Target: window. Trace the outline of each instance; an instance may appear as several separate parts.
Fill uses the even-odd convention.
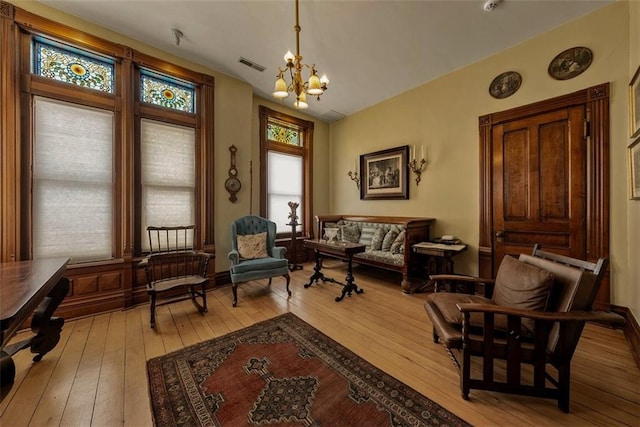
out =
[[[260,107],[260,123],[261,129],[260,136],[262,157],[261,162],[261,215],[276,223],[279,236],[290,234],[289,219],[290,210],[288,202],[299,202],[298,212],[298,226],[297,231],[306,236],[310,235],[312,226],[311,185],[311,175],[310,171],[313,133],[313,122],[306,121],[271,110],[265,107]]]
[[[33,259],[60,256],[70,257],[72,262],[87,261],[112,258],[113,191],[113,166],[114,116],[112,112],[35,96],[34,108],[33,215]]]
[[[142,118],[141,125],[141,149],[142,189],[141,206],[142,214],[141,239],[143,251],[149,251],[149,243],[146,230],[147,226],[174,226],[195,224],[195,129],[163,123]]]
[[[93,266],[126,262],[148,250],[147,225],[196,225],[193,248],[214,251],[213,194],[214,154],[213,137],[213,78],[66,27],[35,17],[33,21],[19,27],[19,42],[9,44],[8,52],[1,52],[2,59],[20,58],[14,65],[21,71],[10,75],[8,93],[17,93],[13,103],[19,108],[21,119],[12,128],[26,131],[13,133],[20,149],[21,168],[0,172],[18,191],[15,197],[19,210],[12,250],[20,254],[3,252],[2,257],[24,259],[60,256],[69,257],[72,263]]]

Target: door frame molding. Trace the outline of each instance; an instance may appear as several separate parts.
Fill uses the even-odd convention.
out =
[[[493,256],[494,252],[493,248],[492,175],[492,131],[494,126],[510,121],[522,119],[547,112],[574,106],[584,106],[586,113],[587,144],[586,245],[587,260],[594,261],[601,257],[609,258],[609,191],[610,155],[609,104],[610,84],[607,82],[572,93],[503,111],[479,116],[480,168],[480,200],[478,257],[479,273],[480,277],[495,277],[497,266]],[[596,299],[595,308],[608,310],[610,303],[610,285],[608,271]]]

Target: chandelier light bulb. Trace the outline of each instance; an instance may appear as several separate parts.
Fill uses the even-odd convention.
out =
[[[275,89],[272,95],[276,98],[281,99],[288,97],[289,93],[288,94],[287,86],[286,82],[282,76],[278,76],[280,77],[276,80],[275,87]]]
[[[284,56],[284,60],[286,63],[293,62],[293,61],[295,57],[291,51],[287,51],[287,52]]]
[[[323,91],[321,87],[320,80],[316,74],[312,74],[309,79],[308,84],[307,92],[311,95],[320,95],[324,92]]]
[[[323,86],[327,86],[329,83],[330,82],[326,74],[323,74],[321,78],[320,77],[320,82]]]
[[[301,92],[294,104],[295,108],[300,109],[307,109],[308,105],[306,101],[306,96],[305,91]]]

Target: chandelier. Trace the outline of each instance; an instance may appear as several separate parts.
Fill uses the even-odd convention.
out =
[[[306,95],[316,96],[319,102],[321,95],[326,91],[329,81],[325,74],[320,79],[317,75],[317,71],[314,64],[310,66],[302,62],[302,57],[300,53],[299,34],[301,30],[299,23],[299,0],[295,0],[295,4],[296,24],[294,29],[296,33],[296,55],[292,54],[290,50],[283,56],[287,67],[283,68],[278,67],[279,72],[275,84],[275,90],[273,93],[273,97],[283,100],[289,96],[289,92],[295,93],[296,97],[294,104],[295,108],[302,109],[309,108],[306,99]],[[304,81],[302,75],[303,68],[311,69],[308,81]],[[291,84],[287,84],[284,77],[287,70],[290,77]]]

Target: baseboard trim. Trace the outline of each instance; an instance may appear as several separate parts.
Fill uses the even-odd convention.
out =
[[[625,320],[625,324],[623,328],[624,334],[630,347],[633,356],[637,366],[640,368],[640,326],[630,310],[626,307],[611,305],[611,311],[622,316]]]

